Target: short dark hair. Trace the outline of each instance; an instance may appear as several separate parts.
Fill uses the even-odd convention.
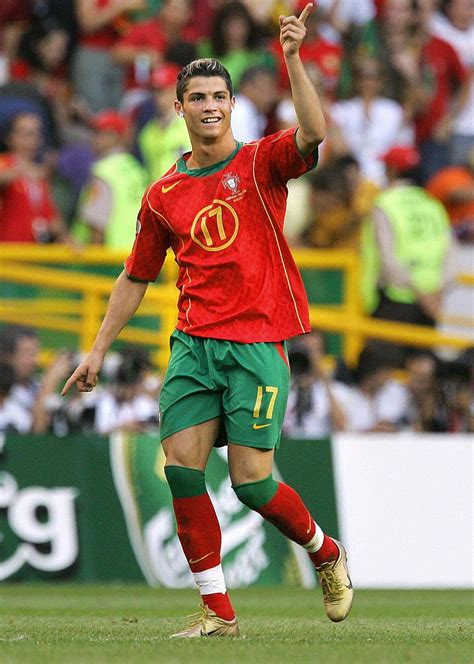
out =
[[[21,325],[10,325],[1,330],[0,341],[0,361],[8,361],[9,357],[16,351],[19,340],[23,338],[29,338],[38,339],[38,332],[34,328]]]
[[[14,372],[11,366],[5,362],[1,361],[0,364],[0,396],[8,396],[9,393],[15,382],[15,377]]]
[[[190,79],[200,76],[205,77],[220,77],[225,81],[226,87],[231,97],[233,97],[233,87],[229,72],[218,60],[211,58],[204,58],[193,61],[184,67],[180,72],[177,79],[176,94],[178,100],[182,103],[184,98],[184,94],[188,83]]]

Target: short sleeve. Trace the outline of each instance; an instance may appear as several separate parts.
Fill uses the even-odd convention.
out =
[[[301,153],[296,142],[296,137],[297,127],[293,127],[261,139],[259,143],[259,151],[257,155],[257,165],[260,177],[270,176],[274,180],[278,180],[285,184],[291,179],[299,177],[316,167],[318,160],[318,152],[317,148],[305,158]]]
[[[137,220],[137,228],[135,240],[131,253],[125,262],[125,270],[128,277],[132,280],[146,282],[155,281],[160,271],[166,256],[166,252],[170,245],[170,237],[167,228],[162,224],[156,211],[151,209],[147,197],[148,191],[144,196]]]

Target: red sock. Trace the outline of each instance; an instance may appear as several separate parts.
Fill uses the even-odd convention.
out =
[[[173,499],[173,505],[178,528],[178,536],[192,573],[199,573],[221,565],[221,529],[213,506],[208,493],[197,496]],[[231,620],[236,617],[227,592],[201,595],[202,602],[224,620]]]
[[[201,596],[203,604],[204,604],[217,614],[216,615],[225,620],[230,621],[234,619],[235,613],[230,601],[230,599],[227,592],[225,594],[221,593],[215,593]]]
[[[263,517],[274,525],[287,537],[301,545],[307,544],[313,537],[315,533],[315,525],[314,521],[298,493],[286,484],[279,483],[276,492],[271,500],[257,510]]]
[[[198,496],[173,499],[173,505],[177,523],[177,533],[192,572],[200,572],[221,564],[221,529],[214,508],[208,494],[206,493]]]
[[[313,519],[298,493],[286,484],[279,483],[277,491],[270,501],[257,510],[263,517],[277,527],[287,537],[301,545],[307,544],[315,535],[316,527]],[[339,551],[337,546],[331,538],[325,535],[322,547],[316,553],[310,554],[310,558],[316,566],[337,558]]]
[[[339,555],[339,550],[336,544],[330,537],[325,534],[324,537],[323,544],[317,552],[308,554],[313,563],[316,567],[320,567],[323,563],[335,561]]]

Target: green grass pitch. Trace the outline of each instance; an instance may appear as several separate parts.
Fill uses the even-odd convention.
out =
[[[271,588],[238,590],[231,593],[239,616],[242,634],[240,639],[197,639],[173,641],[168,638],[169,634],[185,625],[184,616],[197,608],[198,598],[196,592],[152,589],[142,586],[90,586],[55,584],[35,585],[0,585],[0,660],[1,664],[20,663],[64,664],[74,663],[111,664],[121,662],[128,664],[164,663],[209,664],[309,663],[338,664],[461,664],[474,662],[473,624],[474,612],[474,593],[469,591],[357,591],[352,615],[342,624],[331,624],[323,613],[320,592],[293,588]]]

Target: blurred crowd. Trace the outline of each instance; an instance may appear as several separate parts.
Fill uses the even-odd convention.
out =
[[[236,140],[246,142],[297,124],[278,36],[278,15],[300,12],[307,2],[303,0],[1,0],[0,5],[0,242],[66,242],[74,246],[93,243],[128,250],[134,238],[136,214],[144,189],[190,147],[184,122],[173,110],[176,77],[181,67],[197,57],[216,57],[228,68],[236,88],[236,106],[231,119]],[[300,56],[323,102],[328,129],[315,172],[290,183],[285,229],[290,245],[356,251],[362,256],[361,290],[366,312],[376,318],[432,326],[439,322],[442,300],[461,268],[472,264],[474,245],[474,3],[470,0],[319,0],[308,18]],[[468,354],[448,368],[429,353],[375,341],[363,351],[359,371],[342,381],[325,378],[317,361],[312,392],[298,382],[291,397],[288,428],[304,435],[309,421],[331,422],[329,430],[355,429],[352,412],[367,412],[363,430],[389,430],[410,427],[420,430],[472,430],[472,416],[462,387],[473,377],[453,378],[449,370],[470,365]],[[69,353],[61,353],[38,383],[32,347],[39,342],[33,333],[25,335],[25,359],[30,358],[27,380],[13,361],[15,342],[2,332],[1,413],[14,429],[40,431],[80,426],[104,432],[118,421],[113,403],[147,402],[157,385],[147,358],[136,352],[116,358],[117,368],[128,362],[139,379],[127,387],[110,371],[110,384],[93,404],[75,396],[66,408],[54,400],[58,385],[73,363]],[[403,386],[388,378],[380,388],[383,359],[386,378],[394,368],[406,372]],[[399,411],[387,419],[380,390],[399,404]],[[156,418],[156,412],[144,406],[145,418]],[[322,399],[324,414],[312,412]],[[421,381],[426,398],[416,392]],[[317,335],[308,336],[310,347]]]
[[[324,335],[317,329],[292,341],[289,346],[289,359],[292,371],[292,381],[283,433],[292,438],[321,438],[340,431],[393,433],[401,431],[430,432],[474,432],[474,348],[469,348],[452,361],[441,361],[428,351],[413,351],[407,358],[402,376],[389,360],[383,361],[368,348],[363,350],[357,367],[350,371],[341,360],[333,366],[328,365]],[[146,351],[141,348],[129,347],[108,354],[98,387],[91,393],[72,392],[67,398],[60,397],[59,393],[66,379],[75,368],[79,359],[76,353],[61,350],[44,372],[39,371],[40,342],[36,331],[28,327],[12,325],[3,329],[0,339],[0,432],[35,433],[52,433],[60,437],[73,433],[107,435],[117,431],[136,432],[155,432],[159,430],[158,397],[162,380],[154,368]]]

